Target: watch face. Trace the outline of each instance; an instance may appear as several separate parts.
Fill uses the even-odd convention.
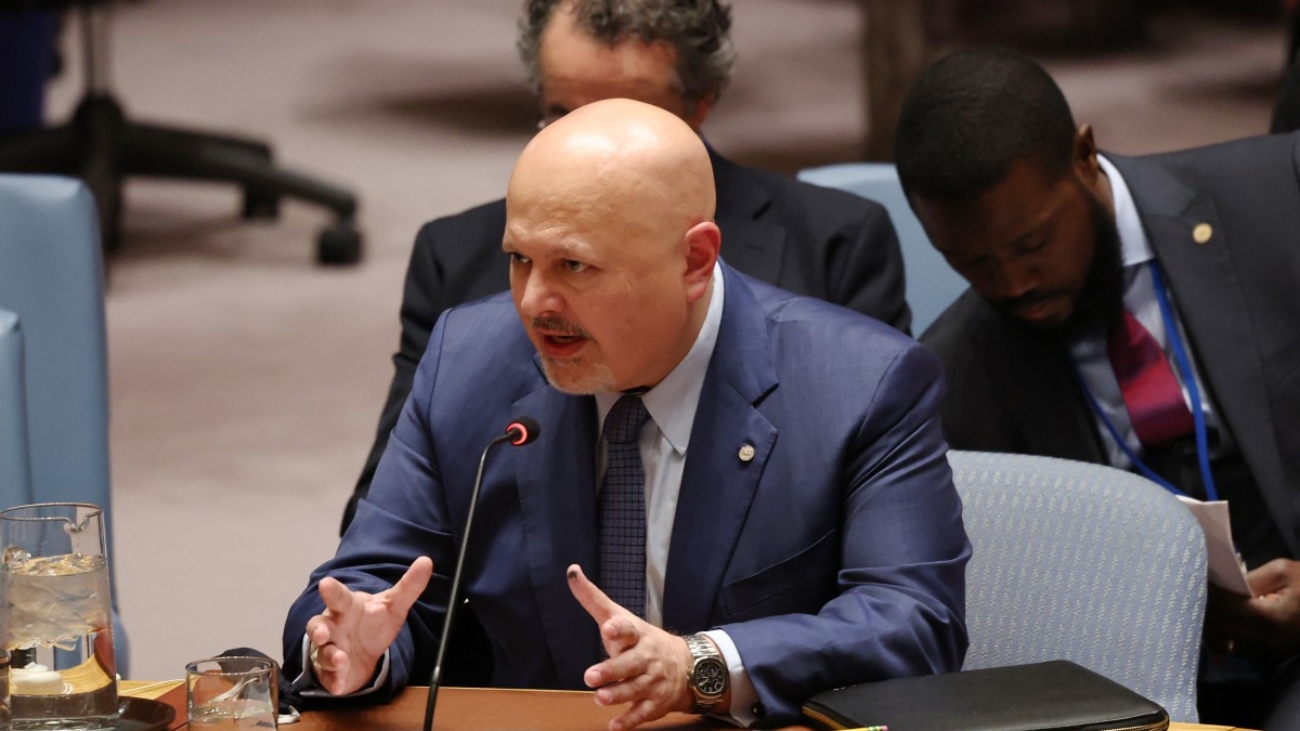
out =
[[[728,679],[727,670],[723,663],[715,659],[705,659],[696,664],[694,681],[699,693],[706,697],[715,697],[720,696],[725,692]]]

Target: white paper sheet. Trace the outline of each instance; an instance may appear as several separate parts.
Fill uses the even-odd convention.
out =
[[[1183,496],[1178,496],[1198,520],[1205,534],[1208,554],[1209,580],[1216,586],[1250,597],[1251,593],[1246,577],[1245,569],[1236,552],[1229,520],[1229,506],[1227,501],[1206,502]]]

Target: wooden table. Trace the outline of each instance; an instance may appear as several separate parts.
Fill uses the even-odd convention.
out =
[[[434,726],[436,731],[603,731],[620,710],[597,706],[588,692],[445,688],[440,692]],[[298,724],[282,726],[283,731],[419,731],[422,727],[427,691],[424,687],[411,687],[389,704],[360,709],[306,712]],[[671,715],[641,727],[648,730],[713,731],[734,728],[721,722],[681,714]],[[157,684],[143,695],[168,703],[179,710],[175,729],[185,728],[185,696],[182,680],[169,685]],[[1173,723],[1170,731],[1243,731],[1232,727]],[[122,684],[122,694],[131,694],[132,688],[146,684],[127,681]],[[784,731],[812,731],[806,727],[794,726]]]

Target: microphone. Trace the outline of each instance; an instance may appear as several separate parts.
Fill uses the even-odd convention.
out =
[[[497,445],[508,442],[513,446],[524,446],[534,441],[540,433],[540,426],[536,420],[527,416],[522,416],[511,422],[502,435],[490,441],[483,451],[471,493],[462,542],[462,549],[458,554],[447,604],[442,632],[430,681],[423,731],[431,731],[444,658],[453,624],[455,610],[459,602],[463,566],[468,548],[485,466],[488,453]]]
[[[524,415],[507,426],[505,436],[510,438],[512,446],[523,446],[535,441],[540,432],[540,427],[536,420]]]

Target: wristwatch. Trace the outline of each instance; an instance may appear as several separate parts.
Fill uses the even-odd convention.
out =
[[[688,685],[694,697],[694,704],[691,709],[691,713],[703,714],[711,712],[723,699],[727,692],[729,684],[729,670],[721,654],[711,640],[699,634],[684,637],[692,657],[692,662],[687,674]]]

